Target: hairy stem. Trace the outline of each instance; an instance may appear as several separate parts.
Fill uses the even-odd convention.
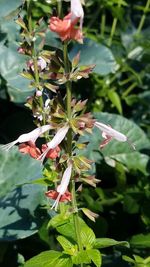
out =
[[[75,182],[76,181],[72,180],[71,190],[72,196],[72,206],[74,211],[73,216],[74,224],[77,240],[78,247],[79,251],[82,251],[82,245],[80,235],[80,228],[79,221],[77,204],[75,190]],[[72,95],[71,93],[72,85],[70,81],[68,80],[66,83],[66,92],[67,96],[66,99],[66,103],[68,122],[71,118],[71,99]],[[65,74],[68,79],[69,77],[70,69],[70,65],[68,57],[68,51],[67,42],[64,42],[63,49],[64,62]],[[69,156],[73,155],[72,154],[72,130],[70,129],[67,135],[67,148]],[[83,267],[83,264],[81,264],[81,267]]]
[[[137,34],[141,34],[140,33],[144,25],[146,18],[146,13],[147,13],[150,6],[150,0],[147,0],[146,6],[145,6],[143,15],[142,16],[137,30]]]

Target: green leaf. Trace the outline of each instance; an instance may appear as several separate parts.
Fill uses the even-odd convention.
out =
[[[71,58],[74,58],[76,54],[80,51],[80,58],[79,65],[87,65],[96,64],[96,67],[94,68],[94,72],[102,75],[106,75],[110,73],[115,72],[117,69],[117,64],[112,53],[110,49],[105,46],[94,41],[90,39],[84,39],[84,44],[80,45],[81,44],[75,44],[70,54]]]
[[[67,215],[66,212],[62,212],[64,213],[61,213],[57,215],[52,218],[51,219],[48,224],[48,227],[52,227],[55,228],[60,227],[60,226],[65,224],[68,223],[69,223],[69,219],[70,215],[69,212]]]
[[[22,0],[10,0],[12,1],[8,0],[0,0],[0,7],[1,5],[0,12],[0,18],[5,18],[3,17],[7,16],[18,8],[23,2]]]
[[[120,114],[122,114],[122,107],[120,98],[118,94],[113,90],[109,90],[108,92],[108,96],[113,105],[115,106]]]
[[[45,187],[34,185],[27,185],[20,188],[18,188],[7,194],[6,197],[0,199],[0,240],[9,241],[25,238],[32,235],[38,231],[38,229],[43,222],[44,217],[46,217],[45,212],[40,207],[46,205],[46,200],[44,195]]]
[[[130,263],[135,263],[135,261],[131,258],[127,256],[124,255],[122,258],[124,258],[122,259]]]
[[[21,55],[17,52],[17,47],[10,47],[8,48],[4,46],[0,46],[0,59],[1,57],[0,64],[0,71],[2,76],[7,82],[7,88],[11,101],[16,102],[25,102],[27,97],[31,95],[33,95],[34,90],[29,89],[30,82],[26,79],[22,77],[19,74],[25,66],[25,63],[27,59],[25,56]]]
[[[89,227],[84,223],[80,223],[80,228],[81,226],[80,230],[81,228],[80,234],[82,242],[82,243],[87,249],[92,247],[95,240],[95,235],[92,229]]]
[[[1,168],[0,173],[1,192],[0,207],[0,240],[15,240],[20,238],[24,238],[33,234],[37,231],[39,227],[43,222],[43,217],[44,213],[39,206],[46,205],[46,200],[44,192],[46,191],[46,187],[37,185],[26,185],[22,187],[16,188],[16,184],[22,183],[26,181],[33,180],[42,175],[42,166],[38,161],[33,159],[28,156],[19,153],[17,147],[13,147],[9,152],[0,151]]]
[[[92,244],[94,243],[95,239],[95,235],[92,229],[88,227],[86,223],[80,218],[79,217],[80,233],[81,241],[84,247],[88,249],[92,248]],[[69,238],[70,238],[75,241],[77,241],[76,239],[76,235],[74,225],[73,217],[71,216],[69,219],[69,221],[65,222],[61,225],[56,228],[58,232]]]
[[[74,248],[74,245],[68,240],[64,237],[63,236],[59,236],[58,235],[57,240],[65,251],[71,251],[72,248]]]
[[[89,257],[93,262],[96,266],[96,267],[100,267],[102,263],[102,257],[100,251],[95,249],[92,249],[87,251]]]
[[[130,214],[135,214],[139,212],[139,208],[140,208],[139,204],[137,202],[136,197],[135,200],[132,196],[128,195],[125,195],[124,200],[123,207],[125,212],[129,213]]]
[[[73,264],[77,265],[82,264],[87,264],[91,263],[90,256],[89,258],[88,251],[90,250],[82,250],[84,251],[80,251],[75,254],[71,257],[72,259]]]
[[[55,251],[51,250],[52,251],[45,251],[34,257],[29,260],[25,263],[24,267],[52,267],[56,266],[59,267],[64,265],[55,265],[57,260],[57,264],[59,262],[59,258],[62,257],[62,253],[60,252]]]
[[[144,234],[146,235],[142,234],[138,234],[138,235],[133,236],[130,241],[131,246],[141,248],[150,248],[150,234]]]
[[[129,243],[125,241],[117,241],[113,239],[107,238],[96,238],[96,239],[93,246],[95,248],[100,248],[98,249],[105,248],[112,246],[116,246],[116,245],[129,247]]]
[[[13,147],[9,152],[3,151],[0,148],[0,160],[2,163],[0,167],[0,184],[1,188],[0,193],[0,197],[2,197],[12,190],[15,189],[18,184],[26,182],[33,182],[35,181],[37,177],[42,176],[42,167],[38,161],[33,159],[27,155],[24,155],[19,152],[17,147]]]

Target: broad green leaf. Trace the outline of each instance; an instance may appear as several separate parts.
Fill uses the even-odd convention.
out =
[[[29,86],[30,82],[26,79],[22,77],[19,74],[25,66],[25,63],[27,59],[25,56],[21,55],[17,52],[17,48],[16,46],[8,48],[4,46],[0,46],[0,59],[1,57],[0,64],[0,70],[2,77],[6,80],[7,84],[7,88],[11,101],[16,102],[25,102],[27,97],[33,94],[34,90],[29,89]]]
[[[0,199],[0,240],[12,241],[13,240],[25,238],[37,232],[39,227],[43,222],[44,215],[46,216],[41,206],[46,205],[46,200],[44,194],[45,190],[42,186],[34,185],[27,185],[20,188],[18,188],[9,193],[4,197]]]
[[[89,257],[93,262],[96,266],[96,267],[100,267],[102,263],[102,257],[100,251],[96,249],[92,249],[87,251]]]
[[[80,218],[79,217],[80,231],[80,235],[83,246],[87,248],[87,249],[92,247],[93,242],[94,244],[95,239],[95,235],[92,229],[88,227],[84,221]],[[56,228],[58,232],[62,234],[67,237],[71,238],[72,240],[77,241],[75,231],[73,217],[70,217],[69,221],[61,225]]]
[[[137,151],[133,151],[133,150],[127,142],[121,142],[113,140],[108,144],[100,151],[99,146],[103,139],[100,130],[96,129],[96,126],[91,135],[87,135],[82,137],[82,141],[86,142],[88,140],[89,144],[85,153],[91,159],[95,161],[102,161],[102,154],[107,164],[110,160],[114,160],[114,167],[115,165],[115,160],[123,164],[130,170],[135,170],[140,171],[146,175],[147,175],[148,156],[144,154],[139,152],[141,150],[145,148],[147,149],[150,147],[150,143],[144,132],[134,123],[123,117],[119,115],[104,113],[95,113],[94,116],[97,120],[97,121],[102,122],[121,132],[127,136],[130,141],[135,145]]]
[[[105,248],[112,246],[116,246],[116,245],[129,247],[129,246],[128,242],[124,241],[117,241],[113,239],[107,238],[96,238],[96,239],[93,246],[95,248],[100,248],[98,249]]]
[[[130,241],[131,246],[141,248],[150,248],[150,234],[144,234],[146,235],[142,234],[138,234],[138,235],[133,236]]]
[[[32,258],[25,263],[24,267],[52,267],[50,266],[54,267],[56,262],[62,255],[62,253],[61,252],[50,250],[52,251],[45,251]],[[57,266],[59,266],[58,264]]]
[[[80,226],[81,228],[81,232],[80,232],[82,243],[87,249],[92,247],[93,244],[95,240],[95,235],[92,229],[89,227],[84,223],[82,224],[81,222]]]
[[[0,18],[3,18],[7,16],[18,8],[23,2],[23,0],[10,0],[12,1],[8,0],[0,0],[0,8],[1,6],[0,11]]]
[[[129,170],[138,171],[142,172],[144,175],[148,175],[148,171],[147,169],[149,160],[149,156],[144,154],[137,151],[133,151],[135,152],[128,153],[127,155],[123,153],[119,155],[115,155],[115,160],[119,161],[119,162],[128,167]]]
[[[16,189],[17,184],[22,183],[26,181],[33,180],[42,175],[42,167],[39,162],[33,159],[28,156],[19,153],[17,147],[13,147],[9,152],[0,151],[1,168],[0,177],[1,190],[0,195],[1,196],[0,203],[0,240],[13,240],[26,237],[31,235],[37,231],[39,226],[42,222],[41,217],[43,213],[40,207],[42,205],[46,205],[46,199],[44,193],[46,190],[46,186],[34,185],[26,185],[22,187],[17,187]]]
[[[4,197],[7,193],[16,188],[17,185],[26,182],[33,181],[40,176],[42,176],[42,166],[41,166],[39,161],[33,159],[27,155],[24,155],[19,152],[17,147],[14,147],[7,152],[0,149],[0,159],[1,163],[0,170],[0,197]]]
[[[71,257],[72,259],[73,264],[77,265],[82,264],[87,264],[91,263],[91,260],[88,254],[89,250],[82,250],[84,251],[80,251],[76,253]]]
[[[113,73],[117,70],[118,66],[110,49],[105,46],[94,41],[89,39],[84,39],[84,44],[80,45],[81,44],[75,44],[70,54],[71,58],[75,58],[74,57],[79,51],[81,52],[80,56],[79,65],[85,65],[96,64],[96,67],[94,68],[94,72],[102,75],[106,75],[113,72]]]

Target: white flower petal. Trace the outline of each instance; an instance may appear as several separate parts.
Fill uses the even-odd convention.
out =
[[[73,164],[69,163],[67,168],[66,169],[64,173],[60,184],[57,188],[57,192],[62,195],[65,193],[68,187],[70,181],[72,170],[72,165]]]
[[[48,153],[50,149],[53,149],[57,147],[62,141],[65,137],[69,129],[69,127],[70,126],[66,125],[65,126],[59,129],[56,134],[51,141],[47,143],[47,148],[41,155],[38,159],[42,161],[43,163],[43,159],[44,160],[47,153]]]
[[[34,143],[40,135],[49,130],[52,127],[49,125],[45,125],[40,127],[39,127],[28,133],[20,135],[16,140],[12,142],[2,146],[0,147],[4,150],[8,150],[16,144],[19,143],[28,142],[30,141]]]
[[[82,31],[83,17],[84,19],[84,13],[80,0],[71,0],[71,12],[73,16],[73,18],[71,19],[80,18],[80,27]]]
[[[99,122],[95,122],[95,124],[93,124],[103,132],[109,136],[112,137],[118,141],[122,142],[126,142],[127,140],[127,136],[126,136],[118,131],[115,130],[109,126],[106,125],[106,124]]]

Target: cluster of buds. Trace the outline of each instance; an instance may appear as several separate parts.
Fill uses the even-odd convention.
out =
[[[53,182],[54,188],[45,193],[46,197],[56,200],[51,207],[57,209],[59,202],[71,201],[72,197],[71,193],[68,191],[70,180],[73,179],[77,182],[81,183],[85,182],[95,187],[99,181],[92,175],[88,173],[91,168],[92,161],[81,155],[76,151],[86,147],[86,143],[78,144],[78,137],[87,133],[93,134],[93,128],[96,127],[100,130],[104,139],[99,148],[104,148],[113,138],[120,142],[129,142],[127,136],[117,131],[110,126],[95,120],[90,113],[85,113],[87,100],[79,101],[73,98],[70,103],[70,117],[66,109],[66,97],[62,98],[60,85],[83,78],[87,78],[94,68],[94,65],[86,66],[79,66],[79,52],[72,61],[67,63],[71,66],[69,73],[66,73],[64,63],[64,57],[59,50],[48,51],[43,49],[39,54],[32,56],[33,46],[32,46],[36,39],[36,34],[44,38],[44,32],[38,32],[39,21],[36,27],[36,31],[30,31],[21,17],[16,21],[22,28],[22,33],[23,41],[17,52],[30,56],[31,58],[27,63],[27,68],[22,72],[22,76],[31,80],[31,87],[36,89],[35,94],[27,100],[27,106],[32,110],[37,128],[28,133],[22,134],[14,141],[1,147],[7,151],[15,145],[19,143],[18,149],[21,153],[28,154],[33,158],[40,161],[44,164],[45,160],[50,159],[54,161],[54,168],[62,175],[62,179]],[[49,26],[50,30],[56,33],[65,44],[72,40],[83,43],[83,33],[82,29],[84,14],[80,0],[71,0],[70,12],[62,19],[53,15],[50,19]],[[71,151],[67,150],[68,135],[71,131],[72,138]],[[45,141],[39,148],[36,143],[39,137],[45,137]]]

